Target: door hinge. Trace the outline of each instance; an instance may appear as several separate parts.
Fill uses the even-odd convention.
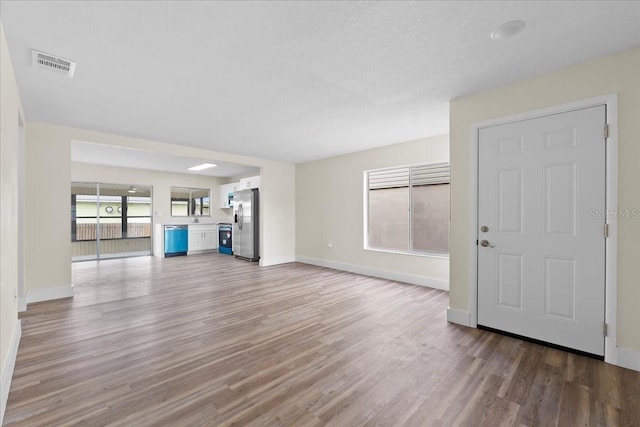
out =
[[[609,236],[609,226],[610,225],[606,224],[605,223],[603,233],[605,238],[608,238]]]
[[[607,323],[603,323],[603,334],[605,337],[608,336],[608,325]]]
[[[609,136],[609,126],[610,125],[606,124],[604,126],[604,137],[606,140]]]

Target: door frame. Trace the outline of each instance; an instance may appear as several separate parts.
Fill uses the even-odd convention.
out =
[[[617,93],[606,95],[583,100],[478,122],[471,125],[470,203],[468,264],[469,268],[468,286],[469,326],[477,329],[478,307],[478,265],[477,261],[478,251],[478,171],[479,129],[553,115],[601,105],[606,105],[606,122],[610,128],[606,144],[606,189],[605,202],[606,222],[609,228],[609,235],[605,242],[605,320],[608,329],[605,337],[605,362],[616,365],[617,359],[616,335],[617,331],[617,221],[618,161],[618,101]]]

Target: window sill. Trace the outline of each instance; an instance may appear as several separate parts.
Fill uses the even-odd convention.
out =
[[[432,258],[449,259],[449,254],[438,253],[420,252],[397,251],[397,250],[384,249],[372,248],[364,247],[363,249],[367,251],[385,253],[405,255]]]

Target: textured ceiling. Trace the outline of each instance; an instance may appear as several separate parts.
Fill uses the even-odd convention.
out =
[[[640,45],[640,2],[587,1],[525,2],[163,2],[21,2],[2,0],[0,14],[5,27],[18,82],[28,120],[80,127],[202,148],[293,162],[302,162],[448,132],[448,100]],[[78,62],[74,79],[30,66],[31,47]],[[488,36],[497,25],[516,18],[528,24],[524,32],[509,40],[493,41]]]

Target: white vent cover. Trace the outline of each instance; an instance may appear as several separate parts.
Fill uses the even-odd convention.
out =
[[[69,78],[73,77],[75,69],[76,63],[56,56],[38,51],[34,49],[32,52],[32,65],[66,74]]]

